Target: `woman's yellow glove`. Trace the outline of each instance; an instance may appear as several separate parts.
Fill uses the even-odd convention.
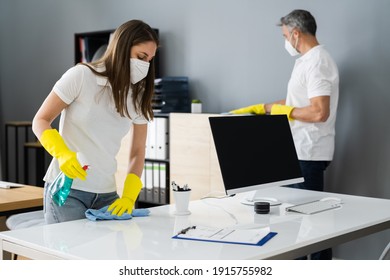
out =
[[[65,143],[63,139],[56,129],[47,129],[41,134],[40,142],[47,152],[58,160],[60,170],[67,176],[72,179],[78,178],[82,180],[86,180],[87,173],[82,167],[77,158],[76,153],[70,150]]]
[[[134,207],[135,202],[141,190],[142,186],[142,182],[138,176],[132,173],[127,175],[124,185],[122,197],[113,202],[106,211],[112,211],[110,214],[120,216],[126,212],[131,214]]]
[[[278,104],[274,104],[271,109],[271,115],[287,115],[289,121],[293,120],[292,116],[291,118],[291,113],[294,108],[294,107],[289,106],[285,105]]]
[[[245,107],[230,111],[230,113],[235,114],[252,114],[263,115],[267,112],[265,112],[264,104],[255,104],[257,105],[253,105],[246,107]]]

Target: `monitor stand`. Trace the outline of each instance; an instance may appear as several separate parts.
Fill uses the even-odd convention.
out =
[[[251,191],[253,192],[249,192],[241,201],[241,203],[246,205],[253,206],[255,202],[269,202],[270,204],[270,206],[276,206],[281,204],[281,202],[275,198],[271,197],[266,197],[263,195],[258,191]]]

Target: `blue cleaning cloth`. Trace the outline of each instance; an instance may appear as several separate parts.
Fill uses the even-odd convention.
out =
[[[92,221],[103,220],[127,220],[132,218],[133,217],[142,217],[147,216],[151,213],[149,209],[134,209],[131,214],[125,213],[120,216],[114,215],[112,215],[110,211],[109,213],[107,210],[109,206],[106,206],[100,209],[90,209],[86,210],[85,214],[86,218],[87,218]]]

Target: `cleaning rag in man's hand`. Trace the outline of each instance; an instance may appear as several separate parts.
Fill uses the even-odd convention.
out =
[[[100,209],[90,209],[86,210],[85,214],[86,218],[87,218],[92,221],[103,220],[127,220],[132,218],[133,217],[142,217],[147,216],[151,213],[149,209],[134,209],[131,214],[125,213],[120,216],[110,214],[112,213],[108,211],[107,210],[109,206],[106,206]]]

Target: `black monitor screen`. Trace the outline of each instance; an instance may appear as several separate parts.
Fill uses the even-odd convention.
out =
[[[264,115],[260,116],[232,116],[210,117],[209,119],[226,193],[231,194],[246,191],[256,190],[262,187],[268,187],[276,185],[286,185],[303,181],[301,172],[289,124],[286,116],[282,115]]]

